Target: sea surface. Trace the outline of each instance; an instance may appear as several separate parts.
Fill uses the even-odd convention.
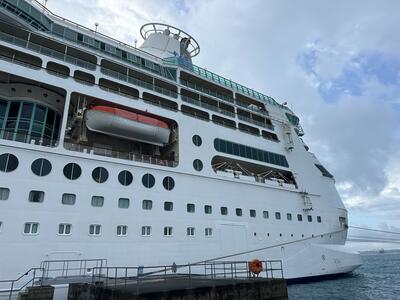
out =
[[[289,285],[288,290],[290,300],[305,299],[350,299],[380,299],[384,300],[389,299],[400,299],[400,252],[394,253],[370,254],[363,254],[363,265],[348,275],[340,278],[310,283]]]

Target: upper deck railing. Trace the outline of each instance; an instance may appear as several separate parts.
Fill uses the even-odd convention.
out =
[[[278,103],[271,97],[246,87],[231,80],[223,77],[208,70],[198,66],[192,64],[178,57],[171,57],[163,60],[165,64],[168,64],[178,66],[190,71],[206,79],[210,80],[230,89],[232,89],[238,92],[248,96],[272,105],[278,106],[282,108],[287,109],[288,108]]]

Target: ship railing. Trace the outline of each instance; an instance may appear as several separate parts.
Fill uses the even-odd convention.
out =
[[[17,133],[13,131],[4,130],[0,130],[0,139],[4,139],[7,140],[20,142],[24,143],[28,143],[33,145],[37,145],[51,147],[56,147],[58,144],[58,140],[40,137],[33,137],[35,136],[19,133]]]
[[[173,279],[186,280],[215,280],[219,279],[228,280],[235,280],[259,278],[272,279],[276,278],[283,279],[283,269],[281,260],[261,260],[262,270],[259,274],[252,273],[250,269],[250,265],[248,261],[215,261],[178,265],[174,263],[167,266],[147,266],[127,267],[113,266],[92,268],[92,283],[103,283],[103,285],[110,287],[134,286],[139,291],[142,285],[151,282],[161,282]]]
[[[32,42],[27,40],[23,39],[1,32],[0,33],[0,40],[7,42],[12,44],[32,51],[38,53],[60,60],[64,61],[89,70],[95,70],[97,65],[83,60],[49,48]]]
[[[213,105],[208,104],[196,99],[183,95],[181,95],[182,100],[188,103],[192,104],[220,113],[234,118],[235,117],[235,113],[218,107]]]
[[[122,81],[151,90],[155,91],[159,93],[173,98],[177,98],[179,96],[176,92],[169,90],[139,79],[109,69],[104,67],[101,67],[101,72],[106,75]]]
[[[235,103],[236,105],[251,111],[254,112],[267,116],[269,116],[269,115],[268,111],[262,109],[258,107],[255,107],[250,104],[239,100],[235,100]]]
[[[12,300],[13,294],[22,291],[29,286],[40,285],[43,280],[44,271],[43,268],[31,268],[18,277],[14,279],[8,280],[0,280],[0,297],[3,296],[5,297],[1,299],[5,299]]]
[[[233,98],[226,95],[221,94],[217,92],[212,91],[209,89],[190,82],[184,79],[180,78],[180,80],[181,84],[187,87],[191,88],[209,95],[222,100],[226,101],[230,103],[234,103],[234,99]]]
[[[44,279],[68,277],[83,277],[92,276],[92,269],[100,267],[101,268],[107,266],[107,259],[80,259],[58,260],[46,260],[41,262],[40,268],[43,269],[43,277]]]
[[[288,108],[278,103],[271,97],[246,87],[231,80],[209,71],[206,69],[186,62],[178,57],[170,57],[164,59],[164,63],[178,66],[188,70],[193,73],[227,88],[236,90],[238,92],[269,104],[277,106],[282,108],[288,110]]]
[[[132,153],[133,152],[124,152],[103,148],[86,146],[84,145],[66,142],[64,142],[65,149],[94,155],[98,155],[115,158],[145,163],[149,163],[154,165],[171,167],[175,167],[179,164],[175,161],[165,160],[161,159],[148,155]]]
[[[241,115],[238,114],[238,117],[239,119],[259,126],[262,127],[272,130],[274,130],[274,126],[263,122],[258,121],[248,117]]]

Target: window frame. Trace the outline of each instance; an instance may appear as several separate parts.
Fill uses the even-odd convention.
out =
[[[70,236],[72,233],[72,224],[68,223],[59,223],[58,226],[58,231],[57,235],[62,236]],[[69,226],[69,233],[65,233],[68,226]],[[60,227],[64,228],[63,229],[62,233],[60,233]]]
[[[40,230],[40,223],[38,222],[25,222],[24,225],[23,230],[23,234],[26,235],[32,236],[33,235],[38,235]],[[36,232],[33,233],[32,230],[34,225],[38,225],[36,227]],[[29,225],[29,231],[27,232],[25,231],[26,227],[26,225]]]
[[[102,225],[100,224],[90,224],[89,227],[89,236],[97,237],[102,235]],[[93,233],[91,233],[90,234],[92,226],[93,228]],[[97,232],[96,228],[99,228],[99,232],[97,233],[95,232]]]
[[[117,225],[117,234],[116,232],[117,237],[127,237],[128,235],[128,226],[126,225]]]

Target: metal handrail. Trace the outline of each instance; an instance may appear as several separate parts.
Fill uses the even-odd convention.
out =
[[[178,264],[167,265],[124,267],[118,266],[96,267],[92,269],[92,283],[102,282],[106,286],[125,286],[129,284],[135,284],[138,290],[141,283],[157,280],[166,280],[175,278],[192,280],[197,278],[210,280],[221,279],[230,280],[250,279],[255,277],[259,277],[268,279],[279,278],[283,278],[283,269],[281,260],[262,260],[262,272],[258,274],[251,273],[249,261],[214,261],[177,265]]]
[[[10,284],[10,288],[8,289],[0,290],[0,294],[4,293],[8,294],[8,299],[11,300],[13,292],[18,292],[22,290],[30,284],[35,285],[36,281],[36,279],[39,279],[39,283],[42,284],[43,280],[43,274],[44,276],[43,268],[31,268],[16,279],[4,280],[0,280],[0,284],[5,284],[9,283]],[[32,278],[31,278],[26,282],[20,286],[19,287],[15,287],[18,282],[19,282],[26,277],[32,275]],[[41,271],[41,276],[36,276],[37,271]]]
[[[208,109],[234,118],[235,117],[235,113],[218,107],[218,106],[211,105],[196,99],[183,95],[181,95],[182,100],[188,103]]]
[[[75,57],[69,55],[55,50],[32,42],[27,40],[15,37],[3,32],[0,32],[0,40],[7,42],[41,54],[64,61],[89,70],[96,70],[96,64],[91,63]]]
[[[121,73],[104,67],[101,67],[101,73],[119,80],[127,82],[131,84],[139,86],[159,93],[173,98],[177,98],[179,96],[176,92],[160,87],[139,79]]]
[[[129,152],[124,152],[112,150],[104,148],[96,147],[85,146],[83,145],[66,142],[64,142],[64,148],[68,150],[76,151],[84,153],[88,153],[90,154],[116,158],[130,160],[139,162],[148,163],[160,166],[175,167],[179,164],[175,161],[165,160],[159,159],[149,155],[136,154]]]

